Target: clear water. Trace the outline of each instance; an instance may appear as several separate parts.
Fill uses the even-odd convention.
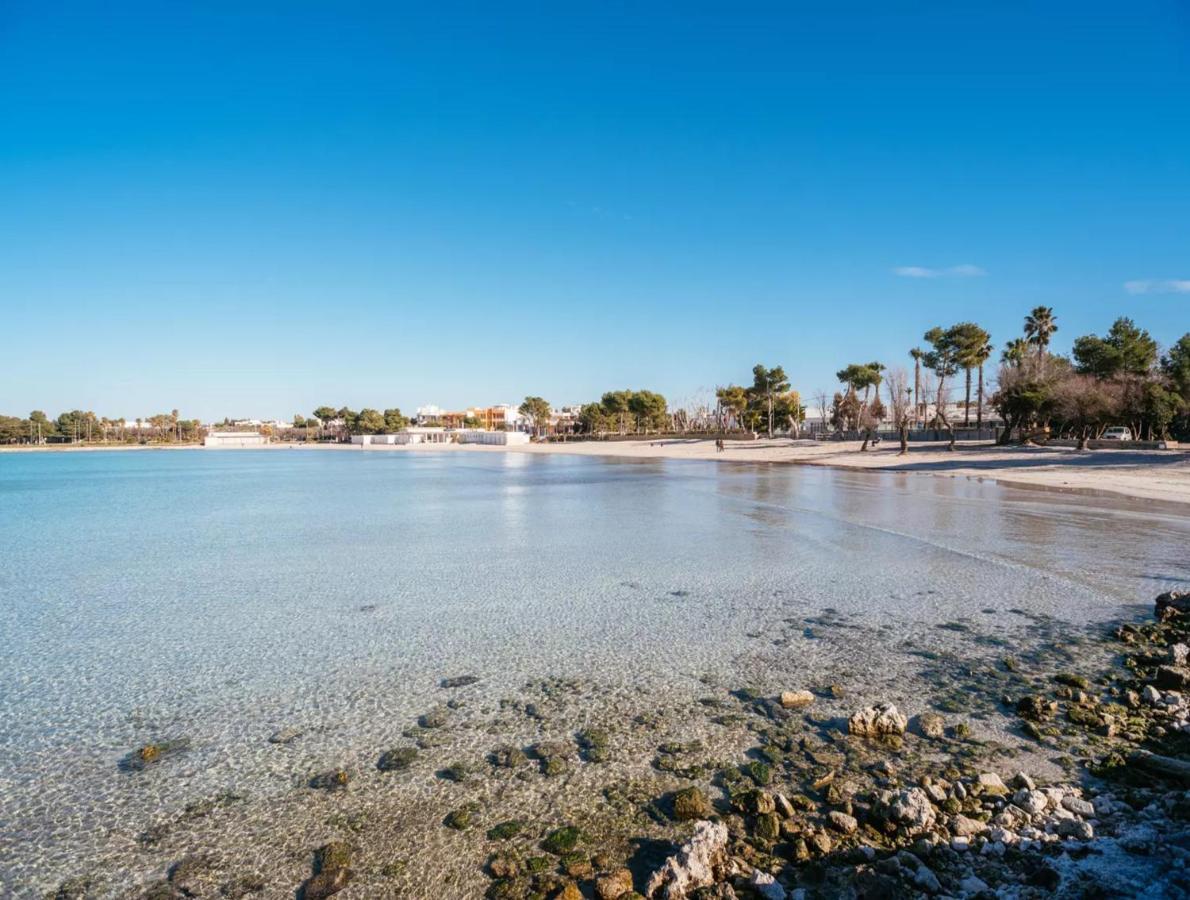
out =
[[[905,640],[946,641],[939,622],[972,621],[1015,640],[1028,640],[1027,625],[1012,608],[1080,624],[1138,613],[1157,592],[1190,582],[1190,518],[1157,505],[1009,489],[973,481],[810,468],[616,460],[487,452],[181,451],[0,455],[0,891],[33,896],[88,866],[119,870],[137,835],[155,815],[231,786],[263,803],[292,794],[309,770],[373,756],[432,702],[441,676],[476,672],[484,696],[497,699],[534,676],[579,675],[607,682],[681,686],[710,671],[731,677],[757,659],[750,642],[783,618],[832,610],[866,625],[863,645],[810,641],[781,661],[793,671],[823,673],[843,665],[880,674],[891,692],[906,663],[896,650]],[[116,764],[132,747],[180,734],[193,748],[169,777],[129,777]],[[294,752],[278,753],[266,736],[290,723],[312,735]]]

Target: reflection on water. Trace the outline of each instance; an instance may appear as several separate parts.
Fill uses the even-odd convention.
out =
[[[692,679],[702,672],[728,672],[773,621],[832,608],[871,627],[864,649],[873,660],[909,637],[937,642],[939,622],[975,618],[1006,630],[1023,627],[1010,608],[1080,623],[1128,614],[1132,605],[1190,580],[1190,520],[1146,505],[1005,488],[969,480],[803,468],[476,453],[224,452],[17,454],[0,458],[0,632],[6,637],[0,668],[0,888],[13,887],[26,872],[60,875],[52,855],[98,853],[100,825],[138,829],[155,808],[187,797],[139,792],[116,776],[119,756],[149,737],[180,732],[194,738],[192,771],[176,790],[194,795],[248,782],[261,794],[290,790],[294,773],[261,740],[278,722],[324,722],[312,751],[321,760],[387,744],[423,705],[441,674],[480,670],[493,699],[531,677],[572,672],[602,678]],[[826,645],[799,650],[808,671],[831,663]]]

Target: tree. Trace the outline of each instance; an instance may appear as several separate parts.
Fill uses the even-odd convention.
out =
[[[602,395],[601,402],[606,412],[615,418],[619,425],[619,431],[621,435],[625,433],[627,417],[629,413],[629,403],[633,392],[628,390],[606,392]]]
[[[306,419],[300,414],[294,414],[293,419],[293,428],[298,429],[305,428],[307,424]]]
[[[1118,388],[1110,382],[1087,375],[1072,374],[1057,383],[1054,392],[1054,412],[1066,425],[1077,433],[1079,450],[1088,450],[1090,436],[1098,433],[1102,426],[1118,414],[1120,398]]]
[[[716,390],[716,397],[721,408],[731,413],[734,423],[742,430],[744,426],[743,418],[748,406],[748,394],[744,387],[736,385],[730,385]]]
[[[924,353],[920,347],[914,347],[908,353],[914,361],[913,411],[914,418],[924,418],[920,411],[921,363]]]
[[[336,418],[336,412],[335,408],[328,406],[321,406],[313,411],[313,416],[324,426],[328,422]]]
[[[946,379],[955,375],[961,366],[959,359],[959,349],[955,340],[954,329],[945,330],[936,326],[925,333],[924,338],[933,348],[923,356],[923,363],[937,375],[937,396],[935,410],[935,420],[940,421],[949,433],[950,441],[947,449],[953,451],[955,446],[955,436],[953,427],[946,412]]]
[[[399,408],[385,409],[383,413],[384,426],[386,433],[392,433],[399,432],[404,430],[408,427],[409,421],[401,412]]]
[[[385,432],[385,417],[377,410],[370,408],[363,408],[355,418],[354,426],[351,430],[355,433],[362,434],[379,434]]]
[[[354,433],[358,433],[358,413],[347,407],[343,407],[335,412],[334,417],[341,421],[340,434],[340,439],[347,437]]]
[[[1026,357],[1028,349],[1028,342],[1022,338],[1015,338],[1006,343],[1001,355],[1001,363],[1008,365],[1019,366]]]
[[[1038,360],[1043,361],[1052,336],[1058,329],[1052,308],[1044,306],[1036,306],[1025,319],[1024,330],[1028,343],[1038,348]]]
[[[752,388],[753,396],[761,400],[767,409],[767,433],[769,438],[773,437],[773,411],[774,400],[777,395],[790,389],[790,385],[781,365],[768,370],[763,364],[757,364],[753,369],[754,382]]]
[[[1190,435],[1190,332],[1180,338],[1169,350],[1161,362],[1161,370],[1169,382],[1171,392],[1176,395],[1179,401],[1175,429],[1176,436],[1183,440]]]
[[[953,347],[954,361],[965,371],[964,427],[970,426],[970,409],[972,370],[981,365],[981,356],[990,339],[989,334],[975,323],[965,322],[952,326],[948,333],[948,339]]]
[[[1046,421],[1054,408],[1055,389],[1058,382],[1068,374],[1068,367],[1064,364],[1056,366],[1031,357],[1022,359],[1018,365],[1003,365],[998,376],[999,388],[992,401],[1006,425],[999,439],[999,444],[1008,444],[1014,429],[1019,429],[1022,442],[1028,442],[1033,428]]]
[[[540,437],[544,430],[549,425],[551,412],[550,404],[541,397],[533,396],[527,396],[518,409],[518,412],[530,420],[536,436]]]
[[[905,455],[908,451],[908,432],[911,419],[915,413],[915,409],[910,409],[915,389],[908,387],[908,376],[904,369],[897,367],[890,371],[885,379],[885,385],[889,399],[889,407],[893,424],[899,435],[900,445],[899,455]]]
[[[616,421],[606,410],[601,403],[587,403],[580,408],[579,421],[583,432],[589,434],[600,434],[612,430],[616,427]]]
[[[978,367],[978,387],[977,428],[982,428],[982,416],[984,405],[985,396],[984,389],[984,366],[992,355],[994,348],[990,342],[986,342],[976,355]]]
[[[659,430],[665,427],[667,415],[667,402],[664,396],[648,390],[634,391],[629,400],[629,410],[636,420],[636,426],[638,430],[643,430],[647,433],[650,429]]]
[[[1124,375],[1145,375],[1157,364],[1157,345],[1148,332],[1137,327],[1130,318],[1123,317],[1116,320],[1105,337],[1101,338],[1094,335],[1087,335],[1077,338],[1073,344],[1073,354],[1077,369],[1081,373],[1094,375],[1100,378],[1112,378]]]

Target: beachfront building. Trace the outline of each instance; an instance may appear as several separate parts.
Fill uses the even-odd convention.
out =
[[[419,426],[427,427],[434,426],[456,431],[475,429],[490,431],[526,431],[529,427],[527,419],[519,413],[517,406],[512,404],[499,404],[483,407],[474,406],[459,410],[447,410],[433,404],[418,407],[414,419],[415,423]]]
[[[466,444],[505,445],[525,444],[529,442],[529,435],[523,432],[493,431],[478,429],[449,429],[433,426],[424,427],[414,426],[403,431],[389,434],[365,435],[352,435],[351,443],[365,449],[381,449],[415,445],[428,445],[454,443]]]
[[[268,443],[267,436],[258,431],[221,431],[209,430],[204,440],[204,447],[216,449],[237,449],[262,447]]]

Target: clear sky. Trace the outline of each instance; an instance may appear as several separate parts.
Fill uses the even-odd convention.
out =
[[[749,379],[753,363],[783,364],[804,394],[832,386],[834,371],[852,360],[899,364],[929,326],[976,319],[1002,344],[1037,303],[1055,307],[1058,349],[1129,314],[1166,345],[1190,328],[1190,4],[1181,0],[1011,2],[546,3],[102,2],[0,1],[0,326],[4,334],[0,413],[81,408],[128,418],[178,407],[186,417],[287,416],[322,405],[460,407],[543,395],[557,405],[588,400],[613,387],[649,387],[678,402],[721,384]]]

